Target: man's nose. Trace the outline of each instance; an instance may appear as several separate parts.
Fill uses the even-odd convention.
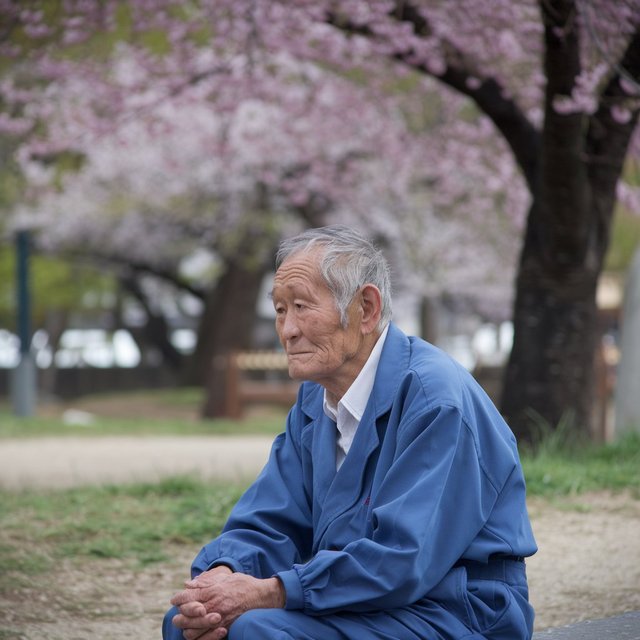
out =
[[[294,314],[290,313],[286,313],[282,325],[282,335],[283,339],[288,340],[293,339],[299,335],[299,328]]]

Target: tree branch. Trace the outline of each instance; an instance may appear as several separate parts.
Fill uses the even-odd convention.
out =
[[[531,194],[535,191],[537,181],[538,155],[540,144],[540,133],[529,120],[514,100],[507,97],[503,86],[494,78],[489,77],[477,82],[477,78],[461,65],[448,62],[446,69],[441,73],[437,73],[430,69],[423,63],[416,62],[413,50],[403,50],[393,54],[392,58],[421,73],[431,76],[460,93],[472,99],[483,113],[490,118],[509,146],[524,176]],[[432,30],[426,18],[411,3],[404,0],[396,3],[389,15],[397,20],[411,25],[416,36],[426,37],[431,34]],[[372,38],[376,35],[365,25],[358,25],[336,14],[329,13],[326,18],[328,23],[348,33],[355,33]],[[447,47],[453,54],[449,57],[462,59],[462,55],[448,42]]]
[[[202,288],[193,285],[178,276],[174,271],[147,264],[140,261],[132,261],[131,258],[122,258],[118,256],[99,252],[93,248],[89,254],[79,251],[67,252],[66,255],[73,259],[80,260],[85,260],[91,262],[100,262],[121,267],[125,267],[138,274],[144,274],[156,277],[174,286],[179,289],[189,293],[200,300],[204,300],[206,296],[206,291]]]
[[[608,244],[610,224],[610,217],[613,212],[616,186],[622,171],[629,144],[638,123],[640,114],[640,95],[630,96],[623,88],[623,81],[630,78],[638,85],[640,81],[640,24],[629,41],[628,45],[619,63],[602,92],[597,110],[590,119],[587,134],[586,148],[589,182],[594,193],[608,194],[607,198],[594,203],[594,209],[597,216],[598,240],[599,253],[602,257]],[[623,110],[628,119],[614,117],[612,109]]]
[[[412,66],[423,73],[431,75],[446,85],[471,98],[485,115],[490,118],[509,146],[525,178],[530,192],[534,193],[537,185],[538,153],[540,146],[540,133],[530,122],[514,100],[505,97],[504,87],[494,78],[484,78],[477,87],[471,82],[472,76],[465,69],[449,64],[444,72],[440,74],[431,73],[424,65]]]
[[[581,70],[579,34],[574,0],[539,0],[544,27],[544,70],[547,81],[544,105],[545,114],[540,161],[540,185],[537,229],[541,236],[540,245],[548,263],[552,268],[568,273],[577,265],[583,264],[588,244],[590,205],[590,191],[587,187],[586,166],[584,160],[584,132],[587,118],[583,110],[577,108],[569,113],[558,112],[558,100],[570,100]]]

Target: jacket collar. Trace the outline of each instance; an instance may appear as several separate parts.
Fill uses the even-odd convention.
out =
[[[369,402],[374,402],[373,412],[376,417],[385,413],[390,409],[398,388],[409,365],[411,348],[409,338],[395,324],[391,323],[381,356],[374,384]]]
[[[390,323],[389,330],[383,348],[376,374],[374,385],[369,400],[368,405],[374,404],[371,408],[375,417],[382,415],[390,409],[398,387],[402,378],[402,373],[408,368],[411,349],[409,339],[394,323]],[[314,384],[304,397],[301,404],[302,411],[311,418],[316,418],[322,410],[323,394],[323,389],[320,385]]]

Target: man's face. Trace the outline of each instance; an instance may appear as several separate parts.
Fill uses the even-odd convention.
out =
[[[342,326],[333,295],[323,280],[318,267],[319,250],[294,254],[282,264],[275,275],[272,296],[276,314],[276,327],[279,338],[288,356],[289,375],[295,379],[316,381],[333,393],[342,388],[346,390],[359,371],[358,356],[362,343],[362,337],[357,306],[352,303],[348,311],[349,321],[346,329]]]

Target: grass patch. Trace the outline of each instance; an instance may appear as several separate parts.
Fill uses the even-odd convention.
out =
[[[140,565],[166,561],[173,545],[187,545],[195,550],[218,533],[242,491],[243,486],[222,484],[191,477],[174,477],[157,482],[97,487],[85,487],[59,491],[27,490],[18,492],[0,491],[0,576],[13,570],[30,576],[52,569],[60,558],[110,558],[129,559]],[[590,491],[629,491],[640,500],[640,435],[633,434],[614,444],[581,448],[568,451],[561,447],[542,447],[535,453],[523,452],[522,459],[529,494],[545,497],[579,494]]]
[[[98,487],[87,487],[58,491],[28,490],[17,492],[0,490],[0,594],[9,592],[20,582],[55,569],[57,562],[63,559],[82,565],[87,559],[122,559],[136,567],[165,562],[179,544],[194,552],[219,532],[244,487],[187,477],[174,477],[157,482]],[[613,444],[578,446],[555,431],[539,442],[535,450],[522,450],[522,460],[529,495],[549,498],[595,491],[627,491],[640,500],[640,434],[631,434]],[[283,430],[284,413],[274,412],[240,421],[218,420],[207,422],[173,419],[146,419],[100,418],[90,427],[71,426],[58,419],[31,418],[20,419],[0,414],[0,437],[24,437],[67,434],[154,434],[275,433]]]
[[[26,637],[20,631],[12,629],[0,629],[0,640],[21,640]]]
[[[90,425],[85,426],[67,423],[63,418],[35,417],[20,418],[0,412],[0,438],[24,438],[50,436],[69,436],[150,435],[276,435],[284,430],[286,416],[283,414],[278,416],[250,417],[240,420],[219,419],[196,421],[186,421],[179,419],[165,419],[159,418],[133,419],[105,417],[96,417]]]
[[[194,388],[177,388],[102,395],[81,398],[67,405],[67,414],[62,407],[57,412],[47,407],[41,407],[39,415],[32,417],[16,417],[6,405],[0,405],[0,438],[12,438],[71,435],[241,435],[254,434],[275,435],[283,430],[286,417],[286,409],[266,407],[240,420],[218,419],[207,420],[198,418],[198,412],[202,402],[202,391]],[[80,423],[83,417],[89,420],[84,424]]]
[[[84,557],[129,559],[137,566],[166,561],[174,545],[187,545],[195,551],[219,532],[243,489],[237,485],[214,484],[189,477],[175,477],[157,483],[83,488],[61,491],[46,491],[0,492],[0,576],[6,576],[11,572],[19,572],[26,577],[51,571],[59,559],[68,558],[81,562]],[[0,591],[11,586],[0,577]]]
[[[542,441],[535,451],[522,451],[522,462],[527,484],[528,495],[550,496],[559,495],[573,495],[590,491],[608,490],[613,491],[629,490],[634,496],[640,499],[640,434],[632,433],[614,443],[603,445],[576,445],[558,435],[553,435]]]

